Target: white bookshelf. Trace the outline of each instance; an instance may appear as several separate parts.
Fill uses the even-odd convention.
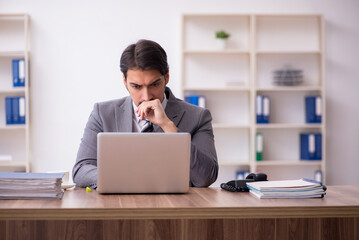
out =
[[[320,15],[258,15],[184,14],[182,20],[182,97],[189,94],[206,95],[206,107],[212,112],[215,140],[220,168],[219,178],[214,185],[218,186],[221,182],[228,181],[235,178],[235,173],[240,170],[248,170],[252,172],[261,171],[266,172],[271,180],[284,179],[293,179],[302,177],[313,178],[315,170],[321,170],[325,182],[325,127],[324,48],[324,18]],[[322,161],[306,161],[300,160],[299,135],[303,132],[322,132]],[[282,68],[287,63],[294,68],[303,70],[304,76],[303,84],[296,86],[278,86],[273,83],[273,71]],[[306,95],[318,94],[322,96],[323,106],[322,124],[306,124],[305,119],[305,108],[304,99]],[[271,100],[271,122],[267,124],[256,124],[255,111],[255,99],[257,95],[268,95]],[[260,131],[264,137],[263,161],[255,161],[255,134]],[[231,34],[226,49],[218,49],[215,40],[215,33],[219,30],[225,30]]]
[[[30,103],[29,73],[30,51],[30,17],[26,14],[0,14],[0,96],[0,159],[6,159],[9,155],[11,160],[0,160],[0,171],[31,171],[30,148]],[[26,124],[6,125],[5,98],[13,96],[25,96]],[[25,58],[25,87],[13,87],[12,78],[12,59],[18,59]]]

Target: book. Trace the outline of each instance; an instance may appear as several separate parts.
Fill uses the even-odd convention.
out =
[[[57,173],[37,173],[15,172],[0,172],[0,199],[61,199],[64,193],[61,187],[62,178],[65,174]]]
[[[261,199],[264,198],[321,198],[325,196],[326,192],[326,187],[319,182],[312,180],[301,178],[303,179],[293,180],[269,181],[248,182],[247,185],[250,190],[250,193],[254,196]]]

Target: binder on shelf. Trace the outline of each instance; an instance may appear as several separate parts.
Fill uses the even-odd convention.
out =
[[[265,124],[269,123],[270,119],[270,100],[269,96],[265,96],[259,95],[256,98],[256,113],[257,123],[260,124]]]
[[[25,97],[20,97],[18,98],[19,104],[19,119],[18,123],[21,124],[25,124],[25,117],[26,113],[25,108]]]
[[[20,123],[19,118],[19,98],[17,97],[13,97],[12,100],[12,112],[13,120],[13,124],[17,124]]]
[[[12,97],[5,97],[5,104],[6,120],[6,124],[13,124],[12,107]]]
[[[5,98],[6,106],[6,123],[7,125],[16,124],[25,124],[26,114],[25,97],[23,96],[19,96],[21,97],[7,97]]]
[[[322,121],[322,101],[321,96],[307,96],[305,97],[306,115],[306,123],[321,123]]]
[[[314,180],[321,183],[323,182],[322,171],[320,170],[316,170],[314,174]]]
[[[322,137],[321,133],[304,133],[300,134],[300,159],[303,160],[321,160],[322,158]]]
[[[186,96],[185,97],[185,101],[191,104],[204,108],[206,107],[206,100],[205,96],[201,95],[188,95]]]
[[[262,161],[263,159],[263,137],[262,133],[256,133],[256,160],[258,161]]]
[[[250,173],[250,172],[246,170],[247,171],[237,171],[236,174],[236,180],[242,180],[246,179],[246,178]]]
[[[13,59],[12,61],[12,65],[13,83],[13,87],[24,87],[25,85],[25,63],[24,59]]]
[[[315,150],[316,148],[315,155],[315,160],[321,160],[322,158],[322,134],[315,134]]]

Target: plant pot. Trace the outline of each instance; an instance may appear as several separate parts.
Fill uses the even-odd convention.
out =
[[[227,39],[221,38],[216,38],[217,46],[217,48],[221,50],[226,49],[227,45]]]

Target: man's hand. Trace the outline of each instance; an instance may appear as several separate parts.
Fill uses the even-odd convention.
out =
[[[164,132],[177,132],[177,129],[173,122],[168,118],[163,108],[159,99],[154,99],[156,100],[146,101],[141,103],[138,107],[138,108],[136,112],[141,120],[146,119],[155,124],[161,127]]]

